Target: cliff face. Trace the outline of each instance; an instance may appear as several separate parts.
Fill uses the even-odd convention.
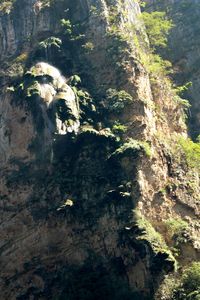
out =
[[[163,131],[167,141],[175,143],[172,137],[187,135],[182,108],[173,101],[171,93],[167,92],[162,81],[152,85],[145,67],[141,64],[138,47],[133,41],[132,26],[146,39],[145,29],[139,18],[140,8],[136,1],[102,1],[53,1],[17,0],[2,9],[0,19],[1,92],[0,97],[0,147],[1,177],[0,192],[1,202],[0,243],[1,259],[0,299],[122,299],[152,299],[164,275],[174,270],[176,262],[169,248],[173,242],[166,233],[165,219],[183,217],[188,223],[188,236],[180,246],[180,262],[186,264],[192,259],[198,259],[198,201],[199,181],[197,172],[191,173],[187,165],[183,165],[178,154],[174,154],[163,141]],[[193,183],[192,192],[188,183],[190,179]]]
[[[175,70],[174,77],[178,85],[183,85],[188,82],[191,82],[192,84],[185,95],[192,105],[190,111],[189,117],[190,127],[190,133],[195,139],[199,134],[200,123],[199,100],[199,58],[200,60],[199,47],[200,42],[198,37],[199,25],[198,15],[199,16],[200,5],[198,1],[157,1],[151,0],[149,1],[144,1],[148,3],[147,9],[152,9],[163,10],[167,12],[169,16],[173,21],[174,25],[170,33],[169,42],[169,47],[166,55],[168,59],[173,62],[174,70]]]

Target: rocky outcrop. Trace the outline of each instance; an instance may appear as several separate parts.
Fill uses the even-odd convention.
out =
[[[187,183],[191,177],[183,178],[188,171],[168,149],[160,135],[163,130],[167,139],[174,135],[186,135],[182,109],[172,101],[171,91],[167,92],[161,80],[157,89],[151,84],[148,73],[140,61],[137,45],[133,41],[132,25],[146,39],[144,28],[139,18],[140,8],[136,1],[126,1],[122,4],[118,1],[31,1],[24,2],[16,0],[9,14],[1,12],[0,26],[2,43],[0,55],[2,61],[0,106],[1,174],[0,194],[1,200],[0,243],[1,259],[0,299],[111,299],[138,299],[152,299],[164,275],[176,269],[176,262],[165,240],[163,219],[189,217],[194,236],[199,232],[194,225],[197,219],[198,175],[192,179],[196,188],[187,204]],[[198,245],[194,247],[195,238],[189,240],[194,257],[198,256]],[[156,107],[162,111],[162,119],[158,113]]]

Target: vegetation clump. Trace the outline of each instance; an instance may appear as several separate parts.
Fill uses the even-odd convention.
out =
[[[114,134],[120,134],[118,135],[125,133],[126,133],[127,129],[127,125],[126,127],[125,125],[120,123],[119,121],[115,121],[112,127],[112,130]]]
[[[66,38],[70,41],[77,41],[85,37],[85,35],[80,33],[81,31],[81,26],[80,24],[76,24],[76,25],[71,22],[71,20],[67,19],[61,19],[60,22],[62,30],[62,32]]]
[[[86,52],[89,53],[94,50],[95,47],[93,43],[89,41],[87,42],[83,45],[82,46],[83,50],[84,48]]]
[[[132,27],[133,36],[133,40],[135,45],[138,50],[138,52],[141,61],[144,66],[150,74],[152,79],[157,76],[166,75],[171,72],[171,63],[167,60],[163,59],[158,52],[162,48],[167,47],[168,35],[173,26],[172,21],[168,19],[165,12],[154,11],[152,12],[143,12],[140,18],[143,23],[144,23],[146,30],[142,37],[137,32],[136,28]],[[149,44],[146,39],[146,33],[148,38]]]
[[[178,149],[179,149],[184,153],[188,167],[190,168],[194,168],[200,172],[200,143],[196,143],[189,139],[190,138],[185,138],[181,137],[178,141]]]
[[[154,11],[150,13],[148,12],[143,12],[142,15],[142,19],[144,22],[149,40],[151,46],[153,50],[158,47],[166,47],[167,45],[167,34],[168,36],[170,30],[172,29],[173,25],[172,21],[167,18],[165,12],[158,11]]]
[[[94,100],[90,94],[86,90],[82,88],[81,83],[82,83],[81,79],[78,75],[74,75],[72,76],[71,76],[68,82],[72,88],[73,92],[75,93],[77,102],[79,107],[80,116],[83,123],[92,125],[93,123],[93,119],[95,119],[96,115],[96,109],[95,105]]]
[[[173,300],[199,300],[200,298],[200,263],[198,262],[193,262],[190,267],[185,270],[182,276],[180,284],[176,287],[175,292],[174,290]]]
[[[135,140],[134,139],[130,139],[126,142],[119,148],[114,152],[114,155],[119,156],[131,156],[138,157],[139,154],[142,153],[149,157],[151,156],[151,150],[150,146],[147,142]]]
[[[118,113],[122,112],[124,108],[128,105],[132,103],[133,99],[132,96],[125,91],[124,90],[118,91],[114,89],[108,89],[106,92],[106,103],[108,111],[116,113]]]
[[[175,248],[174,250],[179,248],[181,244],[186,243],[189,241],[189,226],[187,222],[179,218],[173,219],[175,218],[172,218],[165,221],[165,225],[167,230],[167,238],[168,238],[172,241]]]
[[[139,211],[135,210],[134,211],[134,215],[136,220],[136,225],[139,230],[140,230],[140,234],[135,238],[139,241],[145,241],[149,243],[156,255],[154,258],[154,268],[158,268],[158,269],[162,266],[156,266],[157,262],[161,261],[164,263],[169,264],[172,268],[171,270],[177,268],[177,264],[175,259],[165,242],[163,238],[160,233],[157,232],[152,225]]]
[[[59,47],[63,44],[62,43],[61,39],[51,36],[53,37],[50,37],[39,43],[39,47],[41,48],[45,48],[45,49],[53,46],[57,48],[61,48]]]
[[[168,219],[165,223],[172,237],[175,234],[182,234],[180,233],[188,229],[188,223],[181,219]]]

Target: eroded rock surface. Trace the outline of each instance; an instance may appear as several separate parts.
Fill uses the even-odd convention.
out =
[[[118,1],[31,1],[16,0],[10,14],[1,12],[0,24],[1,40],[0,56],[2,61],[0,107],[0,170],[1,174],[0,191],[0,266],[1,270],[0,289],[0,300],[43,299],[117,299],[152,299],[164,275],[175,270],[176,264],[165,233],[164,221],[170,218],[183,218],[189,220],[192,233],[182,248],[182,260],[188,263],[191,258],[185,254],[188,250],[185,244],[192,250],[192,258],[197,260],[199,253],[197,238],[199,230],[197,225],[199,210],[198,202],[199,178],[197,172],[191,178],[188,168],[180,163],[178,154],[172,154],[163,141],[163,137],[174,143],[173,137],[180,135],[187,137],[182,109],[172,100],[172,96],[160,81],[156,91],[149,79],[149,75],[139,58],[137,46],[133,43],[132,32],[128,29],[134,26],[146,38],[143,25],[138,17],[140,10],[137,1],[124,1],[123,5]],[[120,31],[113,31],[113,15],[117,18]],[[193,192],[188,194],[188,183],[192,178]]]

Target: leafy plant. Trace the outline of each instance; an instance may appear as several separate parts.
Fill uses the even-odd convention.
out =
[[[188,229],[188,223],[184,221],[181,219],[167,219],[169,220],[165,221],[165,225],[166,225],[169,231],[171,236],[173,236],[175,234],[179,234],[181,233],[187,229]]]
[[[54,47],[59,48],[60,48],[60,47],[62,44],[62,40],[56,37],[52,37],[54,36],[50,37],[39,43],[39,47],[43,48],[47,49],[46,48],[54,46]]]
[[[148,12],[143,12],[142,15],[142,19],[144,22],[146,29],[147,34],[150,42],[151,47],[154,49],[158,47],[166,47],[167,45],[167,36],[169,32],[173,26],[173,24],[171,20],[167,19],[166,14],[165,12],[158,11],[154,11],[150,13]]]
[[[78,75],[74,75],[72,76],[71,76],[69,80],[69,84],[73,86],[77,86],[81,84],[81,79]]]
[[[187,163],[190,168],[194,168],[198,170],[200,173],[200,143],[196,143],[189,139],[190,138],[185,138],[181,137],[178,141],[178,148],[184,153]]]
[[[180,284],[176,287],[175,292],[174,290],[173,300],[199,300],[200,298],[200,263],[198,262],[193,262],[189,268],[185,269],[183,274],[181,280]]]
[[[151,75],[155,77],[156,76],[163,75],[167,75],[172,72],[171,71],[172,64],[168,60],[164,60],[161,56],[152,52],[147,53],[143,52],[145,53],[141,53],[141,61],[147,70]]]
[[[191,292],[195,290],[198,290],[200,294],[200,264],[199,262],[195,262],[184,272],[183,279],[183,284],[184,288]]]
[[[119,148],[114,152],[114,155],[124,156],[125,155],[132,155],[137,156],[138,154],[139,153],[143,153],[148,157],[152,156],[151,155],[151,149],[148,143],[143,141],[133,140],[135,139],[130,139],[126,142]]]
[[[80,26],[78,25],[71,24],[73,23],[68,19],[61,19],[60,22],[61,26],[63,30],[63,34],[71,41],[76,41],[84,37],[84,35],[82,34],[80,34]]]
[[[158,47],[167,47],[167,37],[172,25],[170,20],[165,19],[165,13],[154,11],[156,12],[148,13],[146,12],[142,13],[141,18],[146,26],[146,32],[150,43],[148,44],[145,33],[140,34],[135,26],[131,26],[130,29],[132,31],[133,41],[136,48],[142,64],[147,70],[151,76],[151,79],[158,76],[162,75],[162,77],[172,72],[171,69],[171,63],[167,60],[163,59],[157,52]]]
[[[71,37],[73,28],[70,20],[69,19],[65,20],[67,19],[61,19],[61,20],[60,22],[62,27],[64,31],[64,34],[70,37]]]
[[[83,46],[82,44],[82,48],[86,50],[86,52],[90,52],[94,50],[94,44],[91,42],[86,42]]]
[[[117,121],[116,121],[113,126],[112,129],[112,131],[116,134],[122,134],[126,132],[127,130],[127,126],[124,125]]]
[[[108,89],[106,92],[106,99],[107,109],[111,112],[120,113],[127,105],[132,103],[133,99],[132,96],[125,91],[124,90],[118,91],[114,89]]]
[[[180,244],[187,243],[188,241],[189,230],[189,226],[188,223],[183,220],[179,218],[173,219],[175,218],[172,218],[165,221],[165,225],[167,229],[167,235],[170,240],[173,241],[174,247],[175,252],[178,248],[179,249]]]
[[[177,264],[175,259],[172,254],[165,242],[161,234],[155,230],[151,223],[142,215],[140,211],[136,210],[134,210],[135,220],[136,218],[136,224],[141,233],[138,235],[137,240],[146,241],[150,244],[155,253],[159,256],[160,255],[164,255],[163,259],[172,266],[173,266],[173,270],[177,268]],[[161,267],[156,265],[155,267],[159,269]]]

